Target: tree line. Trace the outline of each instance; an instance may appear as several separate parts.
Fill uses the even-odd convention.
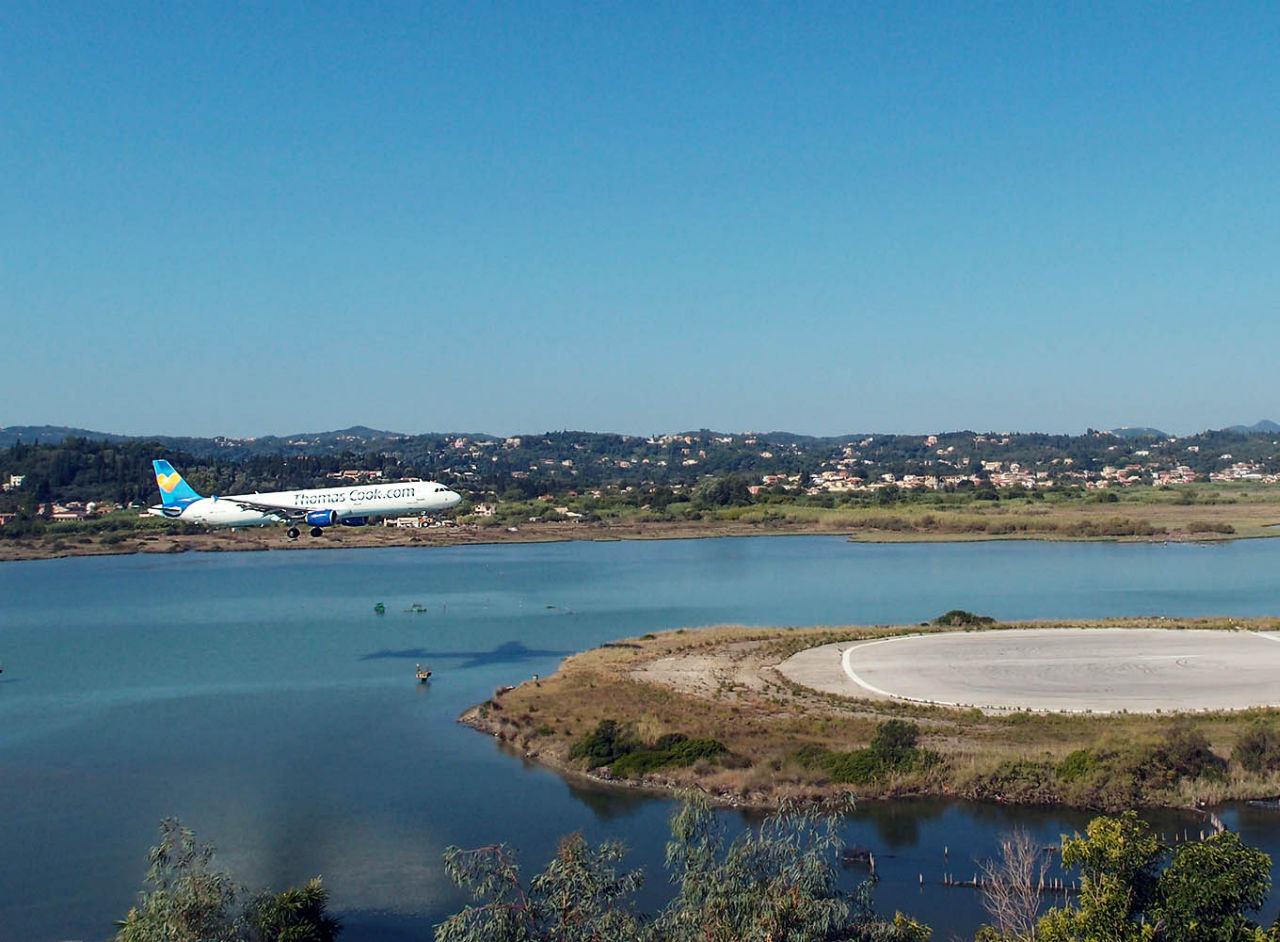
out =
[[[58,442],[17,442],[0,450],[0,482],[14,475],[26,477],[20,490],[0,495],[0,510],[12,510],[23,501],[84,500],[149,503],[156,495],[150,460],[165,456],[199,489],[212,493],[233,493],[325,486],[328,473],[352,469],[376,471],[393,478],[424,477],[479,494],[509,494],[531,498],[542,494],[628,486],[691,488],[712,479],[758,483],[765,474],[785,476],[802,485],[815,473],[841,464],[868,481],[883,475],[973,475],[985,479],[982,462],[998,461],[1057,474],[1131,464],[1187,465],[1201,477],[1234,461],[1258,462],[1266,471],[1280,471],[1280,446],[1271,434],[1215,431],[1171,441],[1150,437],[1124,438],[1100,431],[1079,435],[949,433],[936,437],[896,435],[815,438],[781,433],[724,435],[703,430],[684,435],[655,438],[584,432],[556,432],[510,439],[461,439],[438,435],[369,438],[331,433],[304,442],[264,439],[250,446],[221,439],[182,439],[68,437]]]

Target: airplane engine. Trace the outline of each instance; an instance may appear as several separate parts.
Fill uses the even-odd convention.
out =
[[[315,527],[322,527],[335,525],[339,520],[336,510],[318,510],[308,512],[304,519],[308,526]]]
[[[349,518],[344,518],[340,521],[341,525],[346,526],[357,527],[366,525],[368,521],[368,517],[347,517]]]

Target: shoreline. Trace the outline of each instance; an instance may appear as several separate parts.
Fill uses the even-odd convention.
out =
[[[380,527],[336,528],[322,537],[288,540],[282,527],[265,527],[180,534],[140,532],[136,534],[72,532],[0,541],[0,563],[88,556],[156,554],[192,552],[241,552],[373,548],[391,546],[440,547],[444,546],[520,544],[579,541],[594,542],[784,536],[842,536],[851,542],[888,545],[993,542],[1021,542],[1186,543],[1209,544],[1280,537],[1280,527],[1270,524],[1230,533],[1200,533],[1185,531],[1130,535],[1067,535],[1062,533],[1021,531],[997,533],[878,530],[857,527],[856,521],[790,520],[757,520],[601,522],[597,523],[559,522],[522,524],[515,533],[506,528],[465,524],[452,527],[401,529]]]
[[[776,668],[792,654],[824,644],[957,629],[914,625],[873,627],[768,629],[733,626],[674,630],[608,644],[567,658],[555,674],[501,690],[460,715],[459,722],[496,739],[511,756],[538,763],[567,779],[667,796],[695,790],[720,806],[772,809],[789,800],[814,801],[854,792],[863,800],[933,797],[1102,811],[1141,807],[1190,808],[1280,795],[1280,771],[1248,773],[1229,759],[1237,742],[1254,721],[1275,722],[1280,710],[1263,706],[1231,711],[1096,714],[1016,711],[1000,713],[837,694],[795,684]],[[570,758],[570,750],[603,720],[612,720],[633,739],[650,742],[671,734],[712,738],[727,748],[722,759],[623,775]],[[804,753],[848,755],[866,747],[880,725],[891,718],[918,725],[921,747],[938,760],[854,783],[804,762]],[[1147,619],[1000,624],[994,631],[1055,627],[1120,627],[1276,630],[1277,619]],[[1210,757],[1201,775],[1159,774],[1169,743],[1190,735],[1203,743]]]

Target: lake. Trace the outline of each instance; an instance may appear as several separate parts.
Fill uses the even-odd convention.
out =
[[[607,641],[667,628],[715,624],[796,625],[918,622],[957,607],[1005,619],[1139,615],[1258,615],[1280,613],[1280,541],[1244,541],[1221,545],[1014,543],[867,545],[832,537],[775,538],[97,557],[0,564],[0,873],[0,940],[105,939],[136,897],[160,817],[176,815],[219,849],[218,863],[246,885],[283,887],[322,873],[349,940],[430,939],[431,925],[463,903],[439,864],[444,847],[508,841],[532,870],[548,858],[560,834],[578,829],[591,841],[620,837],[649,875],[644,902],[656,906],[667,890],[661,863],[670,800],[575,785],[500,750],[492,740],[455,723],[458,714],[502,685],[553,672],[563,656]],[[965,937],[984,918],[973,891],[931,886],[947,871],[968,880],[974,855],[990,854],[999,833],[1021,823],[1050,843],[1088,822],[1085,814],[934,801],[862,804],[847,825],[848,839],[875,849],[880,865],[879,906],[907,910],[935,926],[935,938]],[[1223,816],[1257,847],[1280,853],[1280,813],[1232,807]],[[1153,819],[1160,830],[1196,827],[1196,821],[1172,812]],[[416,663],[430,663],[436,673],[428,687],[413,681]],[[735,830],[749,819],[725,812]]]

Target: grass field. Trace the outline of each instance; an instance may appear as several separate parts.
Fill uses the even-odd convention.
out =
[[[435,529],[333,528],[320,538],[287,541],[282,525],[236,531],[177,532],[172,522],[126,514],[117,520],[51,524],[42,533],[7,539],[0,527],[0,560],[144,552],[220,551],[318,548],[628,539],[682,539],[710,537],[819,534],[842,535],[863,542],[926,542],[1025,539],[1087,541],[1216,541],[1280,536],[1280,488],[1237,485],[1198,485],[1169,490],[1136,487],[1084,496],[1049,493],[1040,497],[984,501],[951,494],[925,494],[884,506],[839,506],[834,508],[775,502],[700,512],[698,517],[633,509],[589,521],[543,521],[501,525],[497,521],[463,519],[460,526]]]

